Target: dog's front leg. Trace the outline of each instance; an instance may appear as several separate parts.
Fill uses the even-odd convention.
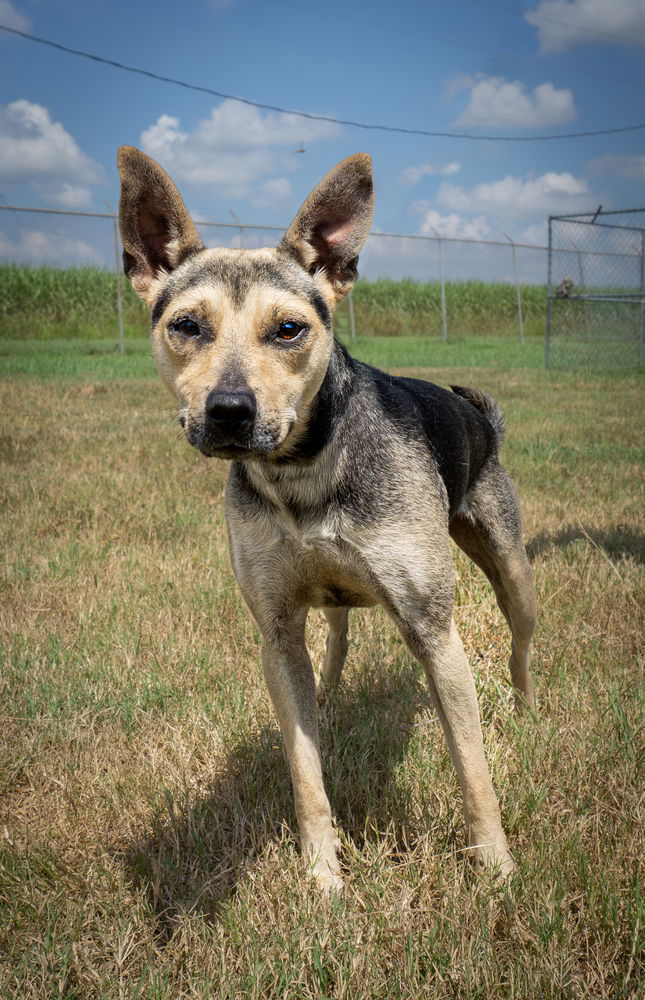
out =
[[[295,803],[303,855],[310,862],[315,879],[326,893],[342,889],[342,883],[337,856],[338,841],[332,823],[330,806],[323,784],[318,735],[317,708],[313,668],[304,641],[305,608],[290,620],[280,619],[279,626],[263,629],[262,663],[269,692],[284,740],[293,783]]]

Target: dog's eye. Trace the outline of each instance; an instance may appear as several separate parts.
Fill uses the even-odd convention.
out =
[[[302,333],[304,326],[294,321],[285,321],[278,326],[277,335],[278,338],[285,341],[290,341],[295,339]]]
[[[171,331],[179,333],[187,337],[196,337],[200,335],[201,331],[197,322],[187,317],[183,317],[173,321],[170,325]]]

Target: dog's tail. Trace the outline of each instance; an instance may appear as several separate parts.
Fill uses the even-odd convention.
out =
[[[451,385],[452,391],[473,405],[488,418],[495,431],[498,443],[501,443],[505,435],[505,423],[503,413],[498,403],[490,396],[478,389],[467,387]]]

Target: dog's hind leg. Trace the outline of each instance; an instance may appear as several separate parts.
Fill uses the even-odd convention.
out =
[[[325,658],[317,689],[318,700],[323,701],[328,693],[337,684],[344,665],[348,650],[348,621],[349,609],[344,607],[324,607],[323,611],[329,628],[326,644]]]
[[[511,628],[512,648],[509,666],[514,687],[516,708],[534,707],[534,692],[529,668],[531,639],[535,628],[536,602],[532,575],[522,538],[519,506],[512,481],[502,466],[496,465],[486,472],[468,494],[468,512],[454,516],[450,525],[450,533],[454,540],[484,572],[494,588],[498,603]]]
[[[479,712],[474,682],[454,620],[450,622],[449,628],[439,632],[437,626],[428,627],[428,622],[399,620],[399,626],[410,648],[425,668],[429,685],[459,779],[462,794],[469,849],[476,864],[486,867],[501,875],[509,874],[515,868],[502,826],[499,806],[485,758]]]
[[[332,822],[330,805],[323,784],[318,735],[317,708],[313,668],[305,645],[304,630],[307,608],[300,608],[292,615],[276,614],[260,617],[259,622],[263,632],[262,663],[269,692],[283,737],[292,778],[302,853],[310,862],[315,879],[325,892],[341,889],[342,883],[337,856],[338,841]]]

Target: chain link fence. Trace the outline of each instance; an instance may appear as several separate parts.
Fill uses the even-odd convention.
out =
[[[371,232],[360,258],[360,279],[351,296],[340,302],[335,319],[336,331],[347,337],[407,335],[451,340],[470,335],[508,336],[518,340],[544,336],[546,309],[546,246],[515,241],[503,232],[498,239],[478,239],[432,233],[422,234]],[[0,205],[0,235],[0,262],[4,261],[2,301],[0,305],[0,336],[7,338],[119,338],[122,349],[129,338],[146,335],[148,323],[147,310],[136,298],[122,274],[121,253],[115,216],[110,205],[105,213],[45,209]],[[252,249],[278,243],[284,228],[246,224],[235,220],[224,222],[196,221],[205,245]]]
[[[550,218],[550,247],[515,241],[504,232],[499,239],[478,239],[445,235],[372,232],[361,255],[360,268],[363,277],[337,310],[335,325],[342,337],[407,335],[452,340],[471,335],[508,336],[523,343],[526,337],[543,337],[547,328],[547,367],[598,366],[634,366],[643,360],[645,210]],[[5,261],[0,319],[0,337],[12,339],[57,337],[118,339],[123,351],[129,338],[147,334],[148,313],[123,276],[117,222],[110,205],[105,213],[39,209],[0,205],[0,218],[12,215],[11,226],[0,227],[0,261]],[[235,218],[230,222],[196,222],[206,246],[254,248],[277,244],[284,230],[279,227],[244,224]],[[543,282],[548,269],[548,288]]]
[[[604,211],[600,208],[594,213],[549,217],[547,334],[546,339],[546,368],[630,369],[643,364],[645,321],[645,209]]]

